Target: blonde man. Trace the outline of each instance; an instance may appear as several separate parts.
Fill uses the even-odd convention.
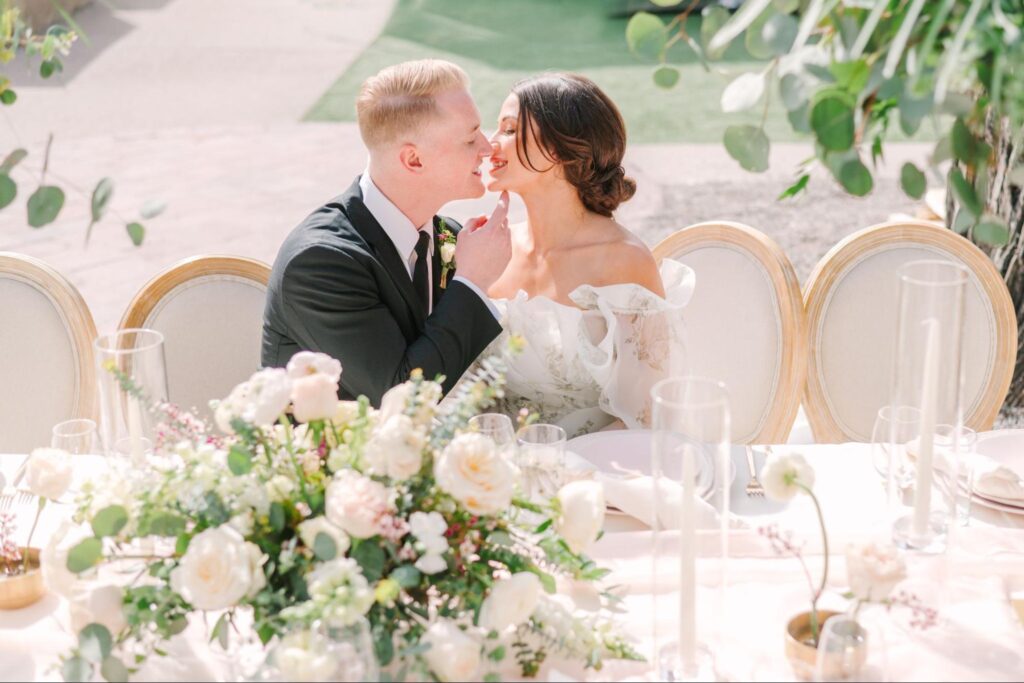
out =
[[[492,148],[481,130],[479,113],[468,91],[468,79],[462,68],[442,60],[420,60],[388,67],[364,82],[356,102],[361,135],[370,155],[367,168],[344,193],[313,212],[286,238],[273,267],[264,315],[262,365],[283,367],[298,350],[322,351],[342,361],[344,369],[338,394],[344,399],[366,394],[376,406],[387,389],[406,380],[413,369],[420,367],[428,378],[444,374],[446,392],[501,330],[496,313],[485,294],[507,266],[511,251],[507,219],[508,197],[503,195],[490,219],[474,219],[463,232],[454,220],[435,215],[449,201],[483,195],[480,165]],[[459,269],[441,282],[440,231],[445,228],[458,235],[455,260]]]

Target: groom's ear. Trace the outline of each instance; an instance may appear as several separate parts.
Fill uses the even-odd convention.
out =
[[[420,173],[423,169],[423,163],[416,146],[410,143],[405,143],[401,148],[399,154],[399,158],[403,168],[408,171],[415,173]]]

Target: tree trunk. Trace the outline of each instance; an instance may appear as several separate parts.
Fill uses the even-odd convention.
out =
[[[1024,407],[1024,365],[1021,361],[1024,348],[1024,191],[1021,186],[1011,181],[1011,172],[1021,164],[1021,156],[1024,151],[1024,130],[1012,130],[1007,119],[999,120],[990,115],[986,122],[985,140],[994,150],[994,162],[990,168],[984,170],[986,185],[979,186],[979,196],[987,211],[1005,220],[1009,230],[1009,242],[1001,247],[978,246],[991,257],[1007,285],[1017,312],[1018,336],[1018,349],[1017,362],[1009,391],[1006,398],[1006,406]],[[952,227],[955,216],[955,207],[951,192],[947,192],[947,225]]]

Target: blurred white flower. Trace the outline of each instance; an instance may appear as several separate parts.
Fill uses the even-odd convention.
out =
[[[290,402],[291,388],[291,380],[285,370],[280,368],[267,368],[257,372],[248,380],[236,386],[227,397],[214,406],[215,421],[221,430],[229,434],[235,433],[230,423],[237,418],[256,426],[266,426],[274,423],[284,412]]]
[[[337,411],[338,397],[338,382],[327,375],[318,373],[292,380],[291,395],[293,406],[293,415],[298,422],[303,423],[331,418]]]
[[[45,584],[50,591],[66,598],[70,599],[76,590],[81,578],[67,568],[68,551],[82,541],[95,535],[87,527],[76,525],[66,520],[61,523],[45,545],[40,549],[40,566]]]
[[[578,480],[562,486],[557,495],[561,510],[554,525],[557,532],[575,553],[584,553],[597,538],[603,527],[605,512],[605,503],[604,490],[601,483],[593,480]]]
[[[349,558],[339,558],[318,565],[308,576],[307,581],[311,598],[321,607],[324,620],[332,626],[346,626],[354,623],[369,611],[374,602],[374,593],[362,572],[357,562]]]
[[[418,558],[414,565],[417,570],[426,575],[433,575],[441,572],[447,570],[447,563],[443,556],[439,554],[433,554],[427,553]]]
[[[782,502],[788,501],[804,489],[812,489],[815,481],[814,471],[801,454],[793,453],[791,454],[774,454],[768,457],[762,470],[760,480],[768,497],[774,500]]]
[[[198,610],[218,610],[232,607],[244,598],[252,596],[264,587],[266,580],[261,567],[267,559],[254,544],[245,542],[238,532],[226,525],[207,529],[193,537],[179,564],[171,573],[170,579],[171,587]]]
[[[321,533],[327,535],[335,544],[337,556],[342,556],[347,552],[350,546],[350,539],[341,528],[332,523],[324,516],[320,516],[303,521],[298,526],[298,532],[303,544],[310,548],[314,547],[316,537]]]
[[[286,500],[295,489],[296,485],[294,481],[287,476],[279,474],[272,477],[266,484],[266,488],[269,500],[279,502]]]
[[[368,466],[374,474],[385,475],[397,481],[403,481],[418,473],[422,465],[422,452],[427,441],[422,430],[415,426],[411,418],[405,415],[399,414],[388,418],[373,434],[364,447],[364,457]]]
[[[440,247],[440,257],[443,264],[451,264],[454,259],[457,244],[453,242],[445,242]]]
[[[384,518],[389,514],[391,506],[390,494],[385,486],[354,471],[342,469],[338,472],[326,490],[326,517],[352,537],[362,539],[371,537],[382,533]]]
[[[73,472],[68,452],[60,449],[50,448],[38,448],[33,450],[26,465],[25,476],[27,488],[36,496],[52,500],[57,500],[66,493],[71,483]]]
[[[308,630],[303,630],[286,634],[273,652],[272,657],[284,680],[292,682],[307,681],[318,683],[335,680],[334,675],[338,667],[332,652],[324,644],[323,637]]]
[[[888,598],[894,588],[908,576],[906,562],[897,549],[891,546],[868,543],[868,544],[848,546],[846,553],[847,573],[851,591],[858,600],[873,602],[883,602]]]
[[[110,584],[93,585],[89,583],[82,583],[69,599],[69,608],[72,628],[76,633],[92,622],[105,626],[115,638],[119,632],[128,625],[123,608],[123,598],[124,592],[122,587]]]
[[[389,390],[383,395],[378,415],[381,423],[385,423],[391,418],[395,416],[404,414],[407,408],[414,391],[414,386],[412,382],[405,382],[394,387]]]
[[[439,620],[430,626],[420,641],[429,646],[423,657],[431,671],[439,680],[444,682],[477,680],[477,674],[481,661],[481,644],[449,620]]]
[[[479,617],[479,625],[487,631],[501,631],[510,626],[518,626],[527,620],[535,610],[542,591],[540,580],[535,574],[528,572],[519,572],[506,579],[496,582],[482,605]]]
[[[427,513],[419,511],[412,513],[409,518],[410,531],[414,537],[421,539],[433,536],[443,536],[448,529],[448,525],[442,514],[436,511]]]
[[[307,351],[301,351],[292,356],[286,367],[287,374],[291,379],[295,380],[317,374],[322,374],[328,377],[336,383],[340,380],[342,372],[342,366],[339,361],[324,353]]]
[[[438,485],[471,512],[480,515],[492,515],[507,509],[511,503],[515,478],[513,466],[502,457],[491,438],[475,433],[465,433],[454,438],[441,454],[435,465],[435,475]]]

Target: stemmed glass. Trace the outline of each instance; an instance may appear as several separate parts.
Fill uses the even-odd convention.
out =
[[[556,425],[546,424],[532,424],[521,429],[518,434],[519,464],[523,471],[527,497],[548,497],[556,493],[560,485],[565,463],[565,455],[567,435],[564,429]]]
[[[498,413],[485,413],[473,417],[468,421],[468,426],[471,431],[490,437],[498,448],[509,460],[514,461],[517,447],[515,430],[511,419],[506,415]]]
[[[867,631],[850,615],[836,615],[825,621],[817,650],[817,658],[815,672],[815,681],[833,681],[840,682],[865,680],[865,663],[867,652]]]
[[[71,419],[59,423],[52,428],[51,447],[61,449],[73,455],[93,454],[97,453],[97,425],[92,419]]]
[[[873,429],[872,442],[873,461],[876,470],[886,481],[890,505],[897,503],[898,493],[910,485],[914,478],[914,468],[908,456],[908,447],[919,437],[921,413],[919,407],[899,405],[897,406],[885,406],[879,409]]]

